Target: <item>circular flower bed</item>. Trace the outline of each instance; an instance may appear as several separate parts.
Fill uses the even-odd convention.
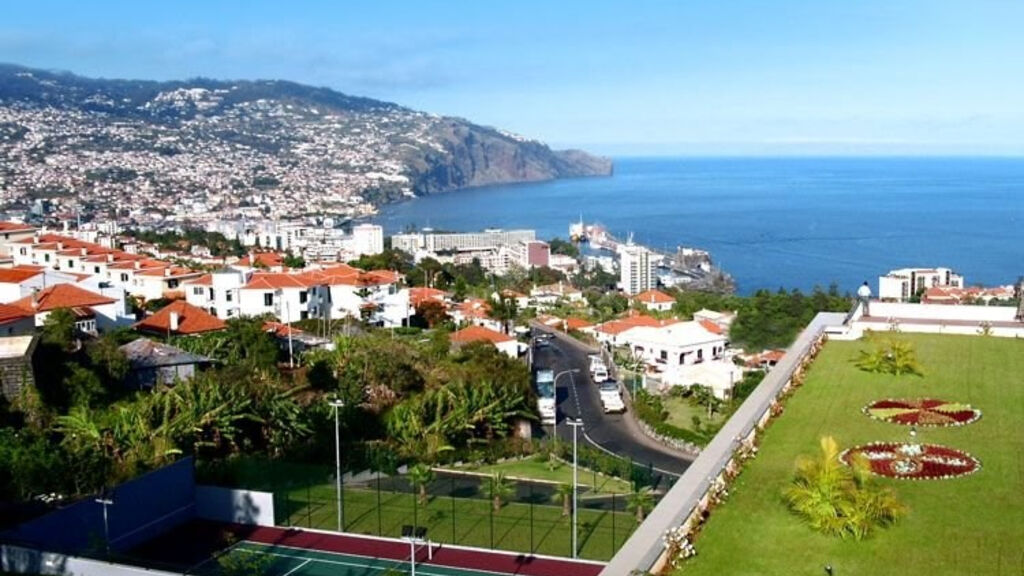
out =
[[[965,452],[945,446],[925,444],[890,442],[876,442],[849,449],[840,454],[840,460],[845,464],[850,465],[855,455],[862,455],[869,465],[871,472],[877,475],[900,479],[942,479],[968,475],[977,471],[981,466],[979,461]]]
[[[864,407],[863,411],[869,416],[875,419],[891,423],[912,426],[959,426],[969,424],[981,418],[981,411],[969,405],[928,398],[910,400],[896,399],[887,399],[874,402]]]

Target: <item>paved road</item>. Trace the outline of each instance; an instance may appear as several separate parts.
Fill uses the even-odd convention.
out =
[[[584,425],[580,430],[581,434],[580,442],[587,442],[604,450],[633,460],[642,465],[650,465],[662,472],[677,476],[686,470],[692,459],[654,441],[643,434],[629,416],[622,414],[604,414],[597,387],[590,377],[587,350],[572,338],[556,335],[549,346],[535,349],[534,354],[535,367],[550,368],[556,372],[576,368],[581,371],[577,374],[565,374],[556,381],[558,409],[557,430],[559,438],[572,442],[572,428],[565,423],[566,418],[582,418]],[[550,434],[550,426],[545,429]]]

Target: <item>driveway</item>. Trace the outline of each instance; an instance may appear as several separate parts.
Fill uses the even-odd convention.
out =
[[[566,374],[557,379],[557,432],[560,439],[572,442],[572,428],[565,423],[566,418],[581,418],[584,424],[580,431],[580,440],[605,451],[627,458],[632,458],[638,465],[649,465],[663,473],[678,477],[687,469],[693,457],[664,446],[649,438],[641,432],[629,414],[604,414],[597,387],[590,376],[589,369],[588,348],[574,339],[554,332],[555,337],[548,346],[534,349],[534,368],[551,368],[556,374],[576,367],[580,372]],[[546,434],[552,434],[551,426],[545,426]],[[535,334],[543,329],[534,328]]]

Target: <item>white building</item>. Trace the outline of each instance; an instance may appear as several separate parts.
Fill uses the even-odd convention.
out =
[[[620,281],[621,289],[628,295],[635,295],[654,288],[656,280],[655,271],[655,261],[648,249],[640,245],[628,244],[620,247]]]
[[[225,268],[202,276],[183,285],[186,300],[189,304],[204,310],[220,319],[224,320],[242,315],[241,310],[241,289],[247,282],[248,275],[243,271],[231,268]]]
[[[366,223],[352,227],[352,251],[356,257],[367,255],[374,255],[382,253],[384,249],[383,236],[383,228],[378,225]]]
[[[892,301],[903,302],[908,300],[930,288],[940,286],[956,287],[961,288],[965,286],[964,277],[948,268],[905,268],[891,271],[886,275],[879,277],[879,299],[886,301]]]

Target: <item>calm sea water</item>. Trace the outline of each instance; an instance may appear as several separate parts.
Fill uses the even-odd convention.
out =
[[[742,294],[761,288],[809,288],[834,282],[851,291],[867,279],[877,291],[877,276],[890,269],[907,266],[949,266],[962,272],[969,283],[1007,284],[1024,274],[1024,159],[962,158],[639,159],[617,159],[614,177],[473,189],[411,200],[386,207],[376,220],[391,234],[411,225],[466,231],[488,227],[535,228],[541,238],[566,237],[569,224],[580,219],[601,223],[620,238],[632,233],[637,241],[662,250],[684,245],[710,250],[715,261],[735,277]]]

